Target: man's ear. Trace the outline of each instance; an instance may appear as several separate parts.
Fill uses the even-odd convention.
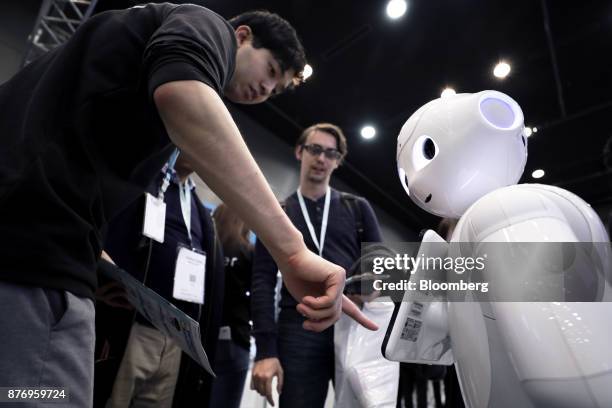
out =
[[[298,161],[301,161],[303,152],[303,146],[301,145],[295,147],[295,156]]]
[[[251,41],[253,36],[252,31],[250,27],[246,25],[240,25],[242,26],[238,26],[235,30],[235,34],[238,46],[240,47],[243,43]]]

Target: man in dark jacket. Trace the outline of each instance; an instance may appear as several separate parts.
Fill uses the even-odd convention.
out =
[[[133,203],[110,223],[105,250],[115,263],[200,323],[202,328],[204,346],[209,358],[214,361],[214,335],[219,330],[223,288],[223,260],[215,251],[215,234],[211,217],[195,194],[195,186],[189,177],[193,171],[185,159],[179,155],[173,170],[167,164],[152,184],[147,188],[147,192],[155,196],[164,188],[164,200],[166,207],[164,241],[161,243],[142,235],[145,197]],[[172,403],[180,363],[190,364],[189,357],[181,358],[181,351],[175,341],[157,330],[148,320],[139,314],[129,313],[129,326],[122,329],[116,325],[125,315],[120,309],[104,307],[102,302],[97,302],[96,337],[99,351],[105,350],[106,356],[99,356],[96,366],[95,385],[101,389],[93,389],[97,405],[104,406],[110,395],[109,384],[114,386],[109,407],[122,406],[139,406],[145,403],[159,407],[169,407]],[[177,263],[177,250],[182,247],[206,254],[206,263],[204,267],[204,303],[194,302],[174,298],[173,292]],[[170,180],[165,188],[164,180],[167,175]]]

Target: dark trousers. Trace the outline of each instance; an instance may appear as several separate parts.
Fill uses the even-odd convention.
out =
[[[400,363],[400,379],[398,391],[397,408],[414,408],[412,397],[414,391],[416,394],[416,408],[428,408],[428,382],[432,381],[435,403],[435,407],[439,408],[443,407],[442,402],[440,385],[446,373],[446,369],[442,366],[429,366],[420,364]],[[453,408],[457,408],[452,405],[448,405],[448,399],[444,407]]]
[[[445,407],[452,408],[465,408],[465,406],[462,395],[457,376],[456,371],[454,366],[448,366],[447,373],[444,379],[445,390],[446,400]]]
[[[215,372],[217,376],[213,381],[210,407],[239,408],[242,396],[249,365],[249,351],[230,340],[219,340],[216,351],[215,368]]]
[[[278,345],[279,357],[284,373],[284,383],[280,398],[280,408],[323,408],[327,394],[329,381],[334,378],[334,357],[333,326],[320,333],[311,332],[302,328],[303,318],[295,309],[282,309],[279,315],[278,326]]]

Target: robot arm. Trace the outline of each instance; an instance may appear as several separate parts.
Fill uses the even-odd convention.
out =
[[[540,277],[553,283],[558,277],[562,288],[571,294],[576,292],[567,276],[577,270],[581,277],[599,281],[599,288],[593,295],[593,300],[609,297],[610,289],[606,275],[610,268],[607,236],[601,233],[600,222],[590,206],[577,197],[563,190],[549,186],[517,185],[497,190],[485,196],[471,207],[462,218],[462,226],[455,231],[455,240],[480,244],[483,248],[503,245],[509,253],[512,249],[512,243],[552,243],[552,247],[562,248],[560,243],[569,243],[564,263],[552,263],[562,268],[551,272],[538,267],[546,263],[543,256],[535,263],[524,261],[522,268],[505,269],[504,257],[490,257],[487,263],[488,280],[493,280],[491,291],[497,286],[505,291],[503,301],[483,304],[483,321],[487,330],[478,333],[466,332],[461,320],[466,317],[454,313],[455,320],[450,324],[454,349],[460,363],[463,383],[482,383],[480,376],[490,364],[490,385],[489,406],[498,406],[503,397],[501,389],[514,382],[516,386],[515,395],[524,395],[531,405],[525,404],[520,406],[549,407],[596,407],[611,406],[612,396],[608,385],[612,378],[612,352],[608,344],[612,336],[612,329],[608,322],[612,309],[612,303],[547,301],[543,299],[533,302],[509,301],[508,294],[513,293],[518,301],[525,288],[518,285],[519,281],[537,282]],[[478,354],[486,356],[486,365],[475,361],[472,346],[474,336],[488,339],[488,354],[481,349]],[[479,393],[472,394],[467,386],[467,398],[471,401],[478,400]],[[549,296],[549,292],[537,292],[539,296]]]
[[[475,252],[467,255],[475,256],[488,255],[483,277],[489,284],[489,300],[518,302],[523,301],[598,301],[609,297],[608,283],[609,255],[606,235],[596,228],[596,223],[584,222],[597,216],[589,206],[577,197],[563,190],[549,186],[531,185],[516,185],[500,189],[488,194],[472,206],[463,217],[461,227],[454,238],[460,243],[451,245],[450,254],[455,256],[461,243],[472,243]]]

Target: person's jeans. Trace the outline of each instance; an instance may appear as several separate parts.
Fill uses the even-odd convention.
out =
[[[215,362],[215,372],[217,376],[213,381],[210,407],[239,408],[243,392],[249,365],[249,351],[230,340],[219,340],[217,344]]]
[[[302,328],[303,318],[295,309],[282,309],[279,315],[278,324],[278,347],[279,357],[284,373],[284,383],[280,397],[280,408],[314,408],[323,407],[327,394],[329,381],[334,378],[334,357],[333,326],[320,333],[308,331]]]

